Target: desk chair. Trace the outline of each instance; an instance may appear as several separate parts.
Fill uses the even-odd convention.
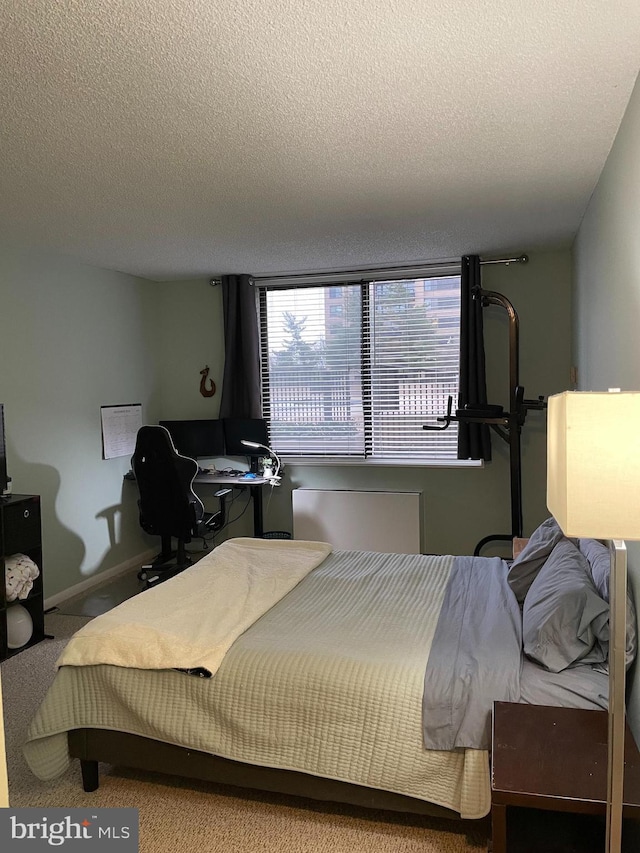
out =
[[[151,583],[178,573],[193,563],[184,548],[194,536],[221,529],[226,519],[225,496],[230,493],[230,489],[222,489],[216,493],[220,501],[220,508],[215,514],[207,514],[202,502],[193,490],[192,484],[199,467],[194,459],[180,455],[174,446],[169,431],[164,426],[142,426],[137,433],[135,450],[130,463],[140,492],[138,503],[140,525],[146,533],[161,536],[161,551],[150,564],[143,566],[138,574],[140,579]],[[176,550],[172,548],[172,538],[177,540]]]

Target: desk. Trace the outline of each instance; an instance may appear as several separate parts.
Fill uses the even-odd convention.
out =
[[[224,486],[231,488],[248,488],[253,504],[254,536],[259,538],[264,535],[263,516],[262,487],[271,481],[261,477],[250,478],[240,475],[222,475],[218,473],[198,473],[194,479],[194,485],[205,484]]]

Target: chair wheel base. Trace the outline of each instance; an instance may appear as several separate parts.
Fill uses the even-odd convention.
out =
[[[137,578],[142,581],[147,581],[148,573],[151,569],[151,566],[144,566],[137,572]]]
[[[160,571],[150,571],[146,574],[144,579],[145,583],[145,589],[148,589],[153,586],[156,586],[180,573],[190,566],[190,564],[165,568]]]

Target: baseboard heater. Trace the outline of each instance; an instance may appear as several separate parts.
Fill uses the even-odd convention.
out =
[[[422,531],[422,492],[337,490],[322,490],[299,488],[292,491],[293,522],[293,534],[295,539],[327,541],[339,550],[360,550],[384,553],[418,554],[423,552]]]

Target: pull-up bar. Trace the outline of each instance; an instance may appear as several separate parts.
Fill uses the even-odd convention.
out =
[[[445,430],[453,421],[488,425],[509,445],[510,468],[511,523],[511,534],[495,534],[485,537],[478,542],[473,555],[478,556],[485,545],[492,541],[509,541],[523,536],[521,461],[521,433],[528,411],[534,409],[541,410],[546,408],[547,404],[541,395],[536,400],[524,398],[524,389],[519,380],[519,323],[518,316],[511,302],[502,294],[475,288],[473,296],[481,299],[483,308],[493,304],[501,306],[508,313],[509,327],[509,373],[510,397],[509,412],[504,412],[502,406],[479,404],[456,410],[452,415],[452,397],[448,398],[447,415],[436,420],[444,425],[440,427],[425,425],[424,430]]]

